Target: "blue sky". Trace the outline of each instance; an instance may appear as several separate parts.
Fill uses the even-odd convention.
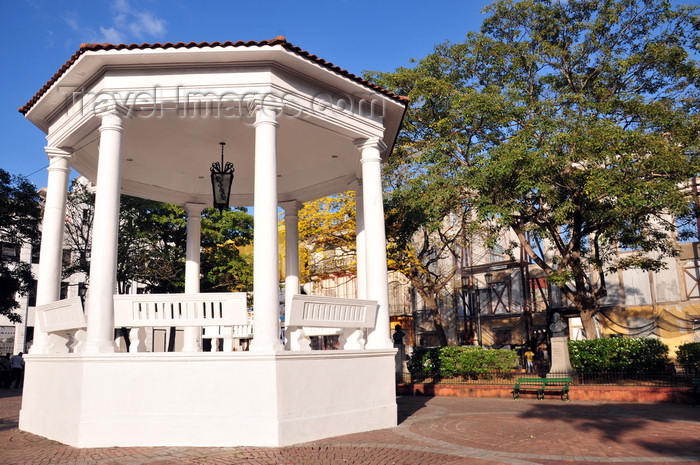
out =
[[[45,186],[47,159],[44,151],[45,135],[17,111],[38,91],[84,42],[136,43],[206,41],[268,40],[282,34],[293,44],[358,75],[366,70],[389,71],[408,65],[411,58],[419,59],[429,54],[435,44],[448,40],[455,42],[461,41],[468,31],[478,29],[484,17],[480,10],[490,2],[484,0],[382,1],[348,0],[265,2],[261,1],[107,0],[78,1],[56,0],[1,0],[0,5],[0,47],[3,66],[0,89],[0,167],[14,174],[26,175],[37,187]]]

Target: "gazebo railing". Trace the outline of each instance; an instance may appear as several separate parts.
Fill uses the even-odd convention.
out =
[[[227,341],[231,341],[233,336],[233,327],[247,325],[247,312],[246,293],[204,293],[202,294],[162,294],[114,295],[115,311],[114,317],[115,327],[131,328],[129,336],[130,340],[129,352],[145,352],[146,327],[198,327],[217,328],[217,335]],[[230,344],[224,343],[224,350],[229,351]],[[225,337],[229,333],[231,337]]]
[[[232,351],[232,342],[236,339],[249,339],[253,337],[253,327],[248,320],[246,293],[207,293],[203,294],[147,294],[114,296],[114,328],[129,328],[129,352],[146,352],[146,328],[161,327],[204,327],[203,338],[212,340],[212,348],[218,347],[218,340],[223,339],[223,352]],[[286,313],[287,339],[287,348],[291,350],[311,350],[309,337],[335,334],[340,336],[339,341],[342,348],[349,350],[364,349],[366,329],[374,327],[378,308],[377,301],[319,296],[295,295]],[[72,352],[80,352],[80,346],[85,337],[86,323],[81,300],[77,297],[53,302],[36,308],[42,330],[47,333],[60,332],[73,339],[69,345]]]
[[[365,342],[364,335],[364,329],[374,328],[378,307],[377,301],[320,296],[293,295],[291,306],[287,310],[285,318],[287,329],[287,348],[291,350],[311,350],[311,344],[310,337],[323,334],[340,334],[340,344],[343,349],[349,350],[364,349]]]

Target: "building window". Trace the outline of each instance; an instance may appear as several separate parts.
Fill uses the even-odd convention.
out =
[[[32,248],[31,259],[31,263],[33,264],[37,264],[39,263],[40,255],[40,249],[38,246]]]
[[[72,250],[64,249],[62,252],[62,263],[64,267],[70,266],[72,262],[71,251]]]
[[[488,263],[495,263],[504,261],[509,260],[505,253],[504,247],[500,243],[499,239],[493,246],[488,248]]]
[[[36,301],[37,289],[38,284],[37,280],[33,280],[28,294],[28,306],[33,307],[37,306],[36,305]]]
[[[20,254],[20,245],[18,244],[2,242],[1,246],[0,257],[4,260],[16,261],[19,260]]]
[[[59,299],[66,299],[68,296],[68,291],[69,283],[65,282],[61,282],[60,291],[60,295]]]

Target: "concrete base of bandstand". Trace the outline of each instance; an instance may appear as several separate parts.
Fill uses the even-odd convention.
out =
[[[181,446],[218,447],[249,446],[283,446],[336,436],[392,427],[397,424],[394,370],[395,348],[383,350],[282,352],[174,353],[27,355],[24,388],[19,426],[22,430],[77,447]]]

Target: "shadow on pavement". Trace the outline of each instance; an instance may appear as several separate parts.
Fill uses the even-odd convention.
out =
[[[22,389],[19,388],[15,389],[3,388],[1,389],[0,390],[0,398],[17,397],[21,397],[22,393]]]
[[[418,411],[425,407],[427,401],[431,397],[421,396],[397,396],[398,418],[398,424],[402,423]]]
[[[688,422],[684,429],[690,433],[690,427],[700,431],[700,410],[684,404],[597,404],[570,404],[538,403],[519,415],[522,419],[536,419],[557,420],[565,422],[575,429],[584,432],[597,432],[601,437],[611,441],[618,442],[629,433],[638,433],[643,429],[655,423]],[[680,437],[673,440],[649,437],[649,439],[635,439],[638,445],[650,451],[664,455],[691,456],[700,456],[700,440]]]

